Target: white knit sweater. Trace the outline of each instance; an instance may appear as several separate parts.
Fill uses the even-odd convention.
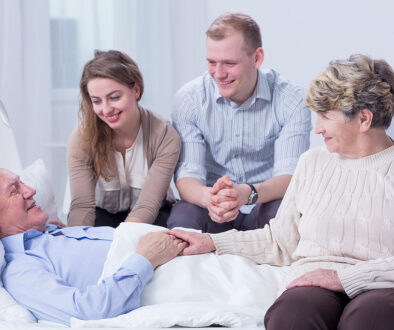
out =
[[[321,268],[337,270],[341,282],[349,297],[353,297],[364,291],[379,288],[394,288],[394,145],[386,150],[370,156],[357,159],[349,159],[327,151],[325,147],[311,149],[301,156],[297,168],[276,216],[268,225],[261,229],[244,232],[232,230],[224,233],[211,235],[218,254],[228,253],[241,255],[251,259],[257,263],[266,263],[274,265],[292,265],[291,271],[287,279],[287,283],[311,270]]]

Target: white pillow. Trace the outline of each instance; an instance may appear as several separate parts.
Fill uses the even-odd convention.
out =
[[[33,163],[23,170],[20,176],[22,181],[26,184],[32,187],[37,191],[34,197],[33,197],[37,204],[48,214],[48,221],[58,221],[57,209],[54,194],[54,192],[48,172],[42,159],[38,159]]]
[[[141,306],[147,306],[113,319],[107,319],[102,323],[90,321],[86,322],[78,320],[71,321],[72,326],[101,326],[152,327],[164,327],[178,325],[194,327],[215,324],[226,326],[248,326],[254,324],[260,326],[266,310],[270,307],[281,291],[284,276],[288,271],[288,267],[277,267],[266,265],[257,265],[252,261],[242,257],[233,255],[217,255],[212,253],[202,255],[178,257],[156,269],[153,278],[146,286],[141,297]],[[102,278],[109,276],[115,272],[135,249],[140,236],[152,231],[164,230],[166,228],[140,223],[121,223],[114,233],[114,238],[103,269]],[[149,312],[156,317],[140,318]],[[197,303],[199,307],[198,313],[193,313]],[[216,313],[211,313],[214,305]],[[255,319],[250,320],[253,314]]]

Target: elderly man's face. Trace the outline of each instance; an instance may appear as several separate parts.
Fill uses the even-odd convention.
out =
[[[35,202],[33,198],[35,190],[21,182],[17,175],[5,169],[0,169],[0,237],[4,237],[24,232],[30,229],[35,229],[40,231],[44,231],[48,217],[48,216]]]

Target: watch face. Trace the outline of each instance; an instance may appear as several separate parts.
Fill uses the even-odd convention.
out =
[[[258,198],[258,194],[253,192],[250,197],[250,204],[255,204]]]
[[[250,184],[249,185],[251,189],[252,190],[250,195],[249,196],[247,205],[255,204],[256,203],[258,198],[258,194],[254,186]]]

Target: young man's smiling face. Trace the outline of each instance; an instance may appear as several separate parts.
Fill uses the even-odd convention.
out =
[[[240,31],[230,30],[226,33],[226,37],[220,40],[215,40],[207,37],[207,52],[208,70],[218,87],[221,95],[240,105],[246,101],[252,94],[256,85],[257,79],[257,70],[263,62],[264,54],[262,48],[258,48],[254,51],[248,51],[243,35]]]
[[[44,232],[48,216],[35,202],[33,198],[35,190],[21,182],[17,175],[5,169],[0,169],[0,238],[24,232],[31,229],[35,229]]]

